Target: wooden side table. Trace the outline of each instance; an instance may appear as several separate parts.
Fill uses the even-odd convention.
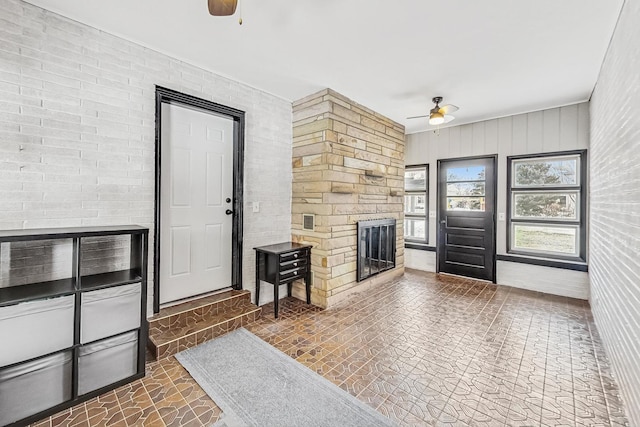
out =
[[[253,248],[256,252],[256,305],[259,305],[259,300],[261,280],[270,283],[274,286],[274,308],[275,318],[278,318],[279,298],[279,286],[286,283],[287,284],[288,296],[290,296],[293,281],[303,278],[306,286],[306,300],[307,304],[311,304],[311,272],[310,257],[312,245],[289,242],[282,243]]]

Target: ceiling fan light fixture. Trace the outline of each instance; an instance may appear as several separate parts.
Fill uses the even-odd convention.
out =
[[[445,119],[443,114],[438,111],[434,112],[431,112],[429,118],[429,124],[432,125],[439,125],[444,123]]]
[[[434,126],[438,126],[442,124],[447,123],[454,119],[454,118],[450,113],[457,111],[459,108],[456,106],[450,104],[441,106],[439,104],[444,99],[440,96],[432,97],[432,102],[436,105],[430,110],[428,115],[424,115],[407,117],[407,119],[411,119],[422,118],[428,117],[428,121],[429,125]]]

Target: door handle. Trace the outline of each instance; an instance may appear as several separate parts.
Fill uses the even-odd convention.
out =
[[[441,220],[440,223],[442,224],[446,224],[446,220]]]
[[[225,211],[226,216],[227,215],[232,215],[234,212],[232,210],[228,209]]]

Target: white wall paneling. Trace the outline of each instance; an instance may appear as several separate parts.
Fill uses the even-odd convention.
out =
[[[405,267],[418,270],[434,272],[436,271],[436,253],[432,251],[426,251],[414,249],[405,248]]]
[[[541,292],[585,300],[589,298],[589,278],[587,273],[583,272],[503,261],[498,261],[496,267],[497,271],[497,284],[516,287]],[[425,271],[436,272],[436,252],[413,249],[405,249],[405,267]]]
[[[436,211],[437,159],[498,154],[497,212],[506,214],[507,184],[506,180],[507,174],[506,165],[508,156],[514,155],[582,149],[589,147],[589,103],[583,103],[458,126],[433,131],[407,135],[406,165],[429,163],[430,169],[429,207],[431,211]],[[566,275],[563,270],[532,266],[525,267],[535,272],[526,286],[535,290],[561,295],[587,299],[589,294],[587,273],[570,271],[565,272],[573,278],[567,281],[561,279]],[[497,268],[497,283],[521,287],[524,287],[509,272],[521,265],[510,266],[511,262],[499,262]],[[497,254],[506,254],[506,231],[507,221],[497,220]],[[429,218],[429,246],[436,246],[436,218]],[[407,260],[407,268],[416,268]],[[550,283],[556,274],[555,286]],[[417,264],[425,265],[424,261]]]

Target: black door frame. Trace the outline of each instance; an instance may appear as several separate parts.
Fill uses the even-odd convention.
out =
[[[161,195],[161,160],[162,156],[161,147],[161,125],[162,119],[161,108],[163,103],[185,106],[193,109],[225,116],[233,120],[233,201],[232,208],[234,212],[232,220],[232,289],[242,289],[242,257],[243,217],[243,192],[244,156],[245,112],[170,89],[156,85],[155,124],[155,213],[154,236],[154,286],[153,309],[154,313],[158,313],[160,309],[160,279],[159,275],[160,261],[160,227],[161,211],[160,207]]]
[[[492,155],[483,155],[441,159],[437,159],[436,186],[436,210],[437,214],[436,221],[436,273],[440,273],[440,258],[441,230],[440,205],[441,201],[440,194],[440,175],[442,162],[487,159],[492,159],[494,163],[494,168],[492,176],[493,182],[494,199],[493,208],[493,232],[491,236],[494,250],[492,255],[493,263],[493,272],[491,280],[492,283],[497,283],[496,278],[497,274],[497,248],[496,244],[497,224],[496,218],[498,193],[497,192],[498,155],[497,153]]]

